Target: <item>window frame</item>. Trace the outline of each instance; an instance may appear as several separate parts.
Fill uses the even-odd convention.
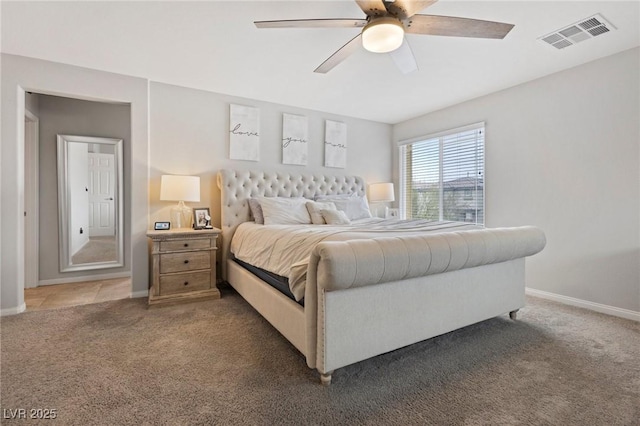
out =
[[[483,221],[478,223],[476,215],[476,222],[462,222],[465,223],[474,223],[478,225],[485,226],[487,221],[486,212],[486,192],[485,188],[486,182],[486,130],[485,121],[475,123],[443,131],[402,140],[398,141],[399,179],[399,188],[400,192],[399,203],[400,218],[407,219],[407,202],[406,198],[407,190],[407,184],[406,179],[407,173],[405,161],[406,160],[404,150],[406,146],[428,141],[428,140],[439,139],[440,151],[439,160],[439,178],[440,186],[439,217],[442,218],[444,206],[442,200],[444,200],[443,169],[442,165],[443,157],[442,148],[443,138],[457,134],[474,130],[482,130],[483,134],[482,147],[482,205],[481,205]]]

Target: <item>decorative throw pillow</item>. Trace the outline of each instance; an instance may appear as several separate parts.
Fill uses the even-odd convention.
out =
[[[262,208],[257,198],[249,198],[248,203],[249,201],[249,206],[253,217],[256,224],[264,224],[264,218]]]
[[[327,224],[321,213],[321,209],[332,210],[337,210],[336,205],[332,202],[322,202],[306,201],[306,207],[311,218],[312,224]]]
[[[308,199],[302,198],[270,197],[262,197],[258,199],[262,208],[265,225],[280,224],[310,224],[311,220],[305,204]]]
[[[343,225],[350,224],[351,222],[344,211],[339,210],[325,209],[320,210],[323,217],[327,224],[332,225]]]
[[[351,195],[325,195],[316,197],[316,201],[329,202],[333,202],[338,210],[341,210],[345,212],[350,220],[354,220],[372,217],[367,201],[366,196],[358,196],[356,193]]]

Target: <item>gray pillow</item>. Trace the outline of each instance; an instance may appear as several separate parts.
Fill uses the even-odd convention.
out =
[[[264,218],[262,208],[258,200],[254,198],[249,198],[248,203],[249,201],[249,206],[253,217],[256,224],[264,224]]]

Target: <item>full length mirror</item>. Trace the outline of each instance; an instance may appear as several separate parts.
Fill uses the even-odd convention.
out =
[[[123,156],[122,139],[67,135],[58,135],[58,188],[60,272],[120,267],[124,265],[123,244]]]

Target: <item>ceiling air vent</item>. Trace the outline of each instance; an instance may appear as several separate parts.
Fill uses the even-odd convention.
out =
[[[538,39],[558,49],[562,49],[592,38],[616,29],[616,27],[606,20],[599,14],[595,15],[553,32]]]

